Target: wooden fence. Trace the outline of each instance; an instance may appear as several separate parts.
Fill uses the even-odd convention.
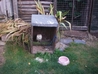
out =
[[[31,20],[31,15],[34,14],[38,14],[38,12],[36,8],[36,5],[34,0],[13,0],[13,3],[14,7],[13,5],[14,9],[14,17],[17,18],[17,17],[21,18],[27,22],[30,22]],[[40,1],[45,9],[45,12],[48,13],[49,12],[49,8],[50,4],[53,4],[55,10],[54,11],[55,13],[56,9],[56,5],[53,3],[56,3],[56,0],[52,1],[53,0],[40,0]]]

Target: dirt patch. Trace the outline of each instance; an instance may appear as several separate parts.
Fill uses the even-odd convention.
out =
[[[4,55],[3,57],[4,51],[4,46],[0,46],[0,66],[4,64],[5,62]]]
[[[83,39],[87,41],[94,41],[95,40],[96,41],[97,40],[96,36],[92,35],[86,31],[77,31],[71,30],[73,31],[63,31],[62,33],[62,37],[66,38],[69,37],[74,38]]]
[[[34,54],[39,53],[43,53],[48,52],[49,53],[53,53],[52,47],[50,46],[33,46],[32,49],[32,53]]]
[[[96,32],[92,32],[90,33],[98,38],[98,31]]]
[[[0,46],[0,55],[3,55],[4,51],[4,46]]]
[[[95,46],[95,42],[98,41],[98,38],[94,35],[91,34],[86,31],[75,31],[71,30],[73,31],[62,31],[62,38],[68,38],[69,37],[74,39],[78,39],[85,40],[87,45],[90,46]],[[97,33],[96,35],[98,35]]]
[[[88,32],[84,31],[86,32],[81,31],[77,31],[71,30],[73,31],[64,31],[63,33],[65,37],[72,37],[81,39],[89,37],[88,36]]]

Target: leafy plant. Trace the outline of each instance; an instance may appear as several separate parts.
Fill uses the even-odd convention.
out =
[[[24,42],[28,42],[28,29],[30,28],[30,24],[27,23],[22,20],[23,19],[18,18],[14,20],[10,20],[5,23],[3,24],[5,25],[1,24],[0,29],[0,35],[3,36],[1,35],[6,35],[6,39],[9,40],[9,39],[16,40],[18,43],[20,41]],[[17,41],[17,40],[18,40],[19,41]]]
[[[62,11],[57,11],[56,17],[59,23],[58,30],[58,32],[57,32],[59,36],[59,40],[61,37],[60,28],[61,24],[63,26],[65,26],[63,27],[67,29],[67,27],[64,22],[68,23],[70,31],[71,29],[71,23],[69,21],[65,20],[66,16],[65,15],[69,13],[69,11],[62,13]],[[37,1],[39,2],[35,1],[36,5],[36,9],[37,9],[39,13],[43,15],[44,14],[45,16],[45,10],[40,1],[39,0]],[[49,7],[50,11],[48,14],[49,15],[53,15],[53,10],[54,6],[53,8],[52,4],[50,4],[50,9]]]
[[[61,38],[60,27],[61,26],[62,26],[67,29],[68,26],[64,23],[67,23],[69,26],[70,31],[71,29],[71,23],[69,21],[65,20],[66,16],[66,13],[67,15],[69,11],[64,12],[64,13],[61,11],[57,11],[56,17],[59,23],[58,30],[59,40]]]
[[[44,8],[39,0],[34,2],[36,3],[36,8],[37,9],[39,13],[45,15],[45,11]]]
[[[49,15],[53,15],[53,10],[54,6],[53,8],[52,4],[50,4],[49,11],[49,13],[46,13],[44,8],[40,1],[38,0],[39,1],[35,1],[36,7],[36,8],[40,14],[44,15],[48,14]]]

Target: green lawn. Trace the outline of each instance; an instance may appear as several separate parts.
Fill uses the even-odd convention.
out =
[[[31,54],[25,50],[23,48],[16,45],[12,43],[7,43],[5,50],[5,54],[4,55],[6,60],[5,64],[1,67],[0,68],[0,74],[98,74],[98,44],[96,41],[95,45],[89,46],[85,45],[77,44],[72,43],[69,48],[68,48],[63,52],[56,50],[53,54],[49,54],[47,53],[43,54],[39,53],[35,55],[33,54]],[[63,66],[58,63],[57,64],[58,58],[59,56],[63,56],[61,55],[66,56],[70,59],[70,64],[67,66]],[[40,63],[34,60],[36,57],[40,57],[46,59],[48,59],[48,62]],[[30,66],[29,64],[30,62]]]

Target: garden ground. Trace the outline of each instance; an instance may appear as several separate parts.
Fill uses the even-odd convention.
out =
[[[98,41],[93,41],[95,42],[91,42],[91,46],[78,44],[71,43],[69,48],[68,48],[64,51],[62,52],[58,50],[55,50],[53,54],[46,53],[44,54],[39,53],[34,55],[35,54],[31,54],[25,50],[21,47],[11,42],[8,42],[6,45],[4,57],[5,57],[6,61],[1,67],[0,65],[0,74],[98,74]],[[66,66],[64,66],[60,65],[57,61],[60,56],[67,56],[70,60],[70,64]],[[45,59],[45,60],[48,59],[48,61],[46,62],[40,63],[34,59],[37,57],[39,57]]]

